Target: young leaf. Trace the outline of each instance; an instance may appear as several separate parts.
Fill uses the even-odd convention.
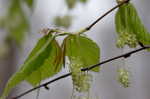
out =
[[[120,7],[116,14],[115,20],[116,26],[116,30],[119,36],[122,33],[127,33],[133,36],[135,35],[137,40],[137,41],[134,42],[140,42],[144,45],[149,45],[150,43],[150,34],[144,26],[141,21],[135,8],[131,3],[127,3],[129,4],[126,4]]]
[[[66,52],[65,52],[68,57],[70,61],[70,63],[74,62],[74,65],[75,64],[82,64],[82,68],[87,67],[91,65],[93,65],[97,63],[99,63],[100,57],[100,50],[96,43],[95,43],[91,40],[88,38],[78,35],[71,35],[67,37],[67,39],[66,37],[64,41],[65,45],[66,49],[65,47]],[[99,68],[96,68],[92,69],[92,71],[98,72],[99,70]],[[77,62],[75,62],[73,61],[75,61]]]
[[[42,64],[42,66],[32,73],[29,77],[26,78],[26,80],[34,86],[37,85],[41,80],[44,80],[45,78],[51,77],[51,76],[55,75],[57,72],[59,72],[61,68],[62,65],[62,55],[61,54],[62,54],[61,48],[59,47],[58,43],[56,42],[56,40],[54,40],[52,41],[51,45],[48,46],[52,48],[49,49],[50,52],[49,52],[49,56],[44,60],[44,63]],[[39,48],[37,47],[37,48],[35,48],[35,51],[34,50],[32,51],[33,53],[31,53],[31,56],[30,55],[28,60],[30,60],[30,57],[32,58],[31,56],[33,56],[37,54],[35,52],[37,52],[36,49],[41,49],[43,45],[41,44],[41,46],[40,46],[41,48]],[[47,50],[48,51],[48,50]],[[46,54],[46,53],[45,53]],[[48,54],[48,53],[47,53]],[[39,75],[39,76],[38,76]],[[38,79],[37,79],[38,78]]]
[[[52,76],[59,72],[61,70],[62,62],[62,53],[60,48],[58,44],[54,38],[51,34],[48,34],[41,38],[35,47],[32,51],[31,53],[24,63],[20,70],[13,75],[8,82],[5,89],[4,88],[4,93],[3,93],[1,98],[0,99],[5,99],[10,90],[22,81],[26,80],[31,84],[34,86],[40,83],[40,81]]]

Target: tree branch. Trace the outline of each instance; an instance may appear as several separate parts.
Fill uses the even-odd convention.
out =
[[[88,71],[94,68],[102,65],[103,64],[108,63],[117,59],[122,58],[126,58],[126,56],[131,56],[133,54],[146,49],[150,48],[148,45],[148,47],[144,46],[144,47],[134,50],[124,54],[111,58],[107,60],[101,62],[97,64],[87,67],[89,68],[84,68],[80,70],[83,71]],[[47,87],[47,85],[48,85],[59,80],[67,77],[71,75],[71,71],[70,73],[67,73],[54,79],[47,82],[38,86],[27,91],[17,96],[12,98],[13,99],[17,99],[31,92],[43,87]]]

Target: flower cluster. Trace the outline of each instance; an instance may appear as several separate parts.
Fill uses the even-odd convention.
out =
[[[118,38],[116,46],[119,48],[123,48],[126,44],[127,45],[131,48],[135,48],[136,47],[138,43],[136,42],[138,42],[135,34],[132,33],[122,32],[119,34],[119,38]]]
[[[125,68],[120,68],[118,71],[118,80],[123,86],[123,87],[127,88],[125,87],[129,87],[130,82],[129,81],[129,74],[128,70],[124,69]]]
[[[90,73],[84,72],[83,72],[80,70],[83,65],[81,64],[71,64],[72,78],[74,87],[76,91],[81,92],[88,92],[90,88],[90,80],[92,79],[92,75],[88,74]]]

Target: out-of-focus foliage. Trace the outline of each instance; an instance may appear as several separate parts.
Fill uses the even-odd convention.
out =
[[[78,0],[82,3],[87,3],[88,0]]]
[[[54,24],[57,26],[64,27],[65,28],[69,28],[71,26],[72,22],[72,16],[66,15],[64,16],[56,16],[54,20]]]
[[[68,8],[71,9],[73,9],[77,3],[77,0],[65,0],[66,3]]]
[[[25,1],[27,5],[31,8],[33,8],[34,2],[34,0],[24,0],[24,3]]]
[[[63,27],[67,29],[72,25],[72,19],[73,21],[72,15],[68,14],[67,14],[63,16],[56,16],[54,19],[54,24],[59,27]],[[88,0],[65,0],[65,2],[67,6],[68,10],[71,10],[75,8],[78,3],[81,3],[86,4]]]
[[[22,7],[22,3],[24,3],[20,0],[10,0],[10,4],[8,9],[7,14],[0,18],[0,28],[5,29],[8,33],[8,35],[6,39],[10,39],[15,41],[16,43],[20,45],[24,39],[27,31],[29,30],[29,23],[28,19],[25,14],[24,9]],[[32,7],[33,3],[33,0],[24,0],[26,4],[30,7]]]
[[[83,4],[87,3],[88,0],[65,0],[66,4],[69,9],[71,9],[76,8],[74,7],[78,4],[76,3],[85,3]]]

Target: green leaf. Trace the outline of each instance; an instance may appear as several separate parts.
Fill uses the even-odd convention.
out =
[[[78,64],[76,65],[82,64],[82,68],[83,68],[99,63],[100,57],[100,50],[96,43],[95,43],[91,40],[88,38],[78,35],[71,35],[67,37],[67,39],[66,37],[64,41],[66,49],[65,47],[65,51],[67,52],[65,52],[69,59],[71,64],[73,63],[74,64]],[[92,69],[93,71],[97,72],[99,71],[99,67]]]
[[[115,20],[116,26],[116,30],[118,34],[119,35],[124,32],[127,33],[129,33],[131,35],[135,35],[137,39],[138,42],[140,42],[145,45],[150,45],[150,34],[144,26],[141,21],[135,8],[131,3],[127,3],[129,4],[124,4],[124,5],[120,7],[116,14]]]
[[[48,46],[50,47],[49,49],[50,53],[46,53],[50,55],[44,60],[44,62],[40,68],[39,68],[35,71],[28,77],[27,78],[26,80],[31,83],[31,84],[35,86],[36,85],[42,80],[49,77],[53,76],[55,74],[60,71],[62,64],[62,54],[61,56],[62,52],[61,49],[55,39],[54,41],[52,41],[51,45]],[[28,60],[30,60],[31,57],[32,59],[32,56],[36,55],[36,53],[43,45],[42,43],[40,47],[40,45],[32,51],[34,53],[31,53]]]
[[[62,66],[62,54],[61,49],[58,44],[54,38],[51,34],[47,35],[46,35],[39,40],[39,41],[28,57],[19,71],[11,77],[7,84],[3,94],[1,98],[1,99],[5,99],[5,98],[11,89],[21,82],[25,80],[26,80],[31,84],[34,86],[40,83],[40,81],[45,79],[54,75],[60,71]]]

